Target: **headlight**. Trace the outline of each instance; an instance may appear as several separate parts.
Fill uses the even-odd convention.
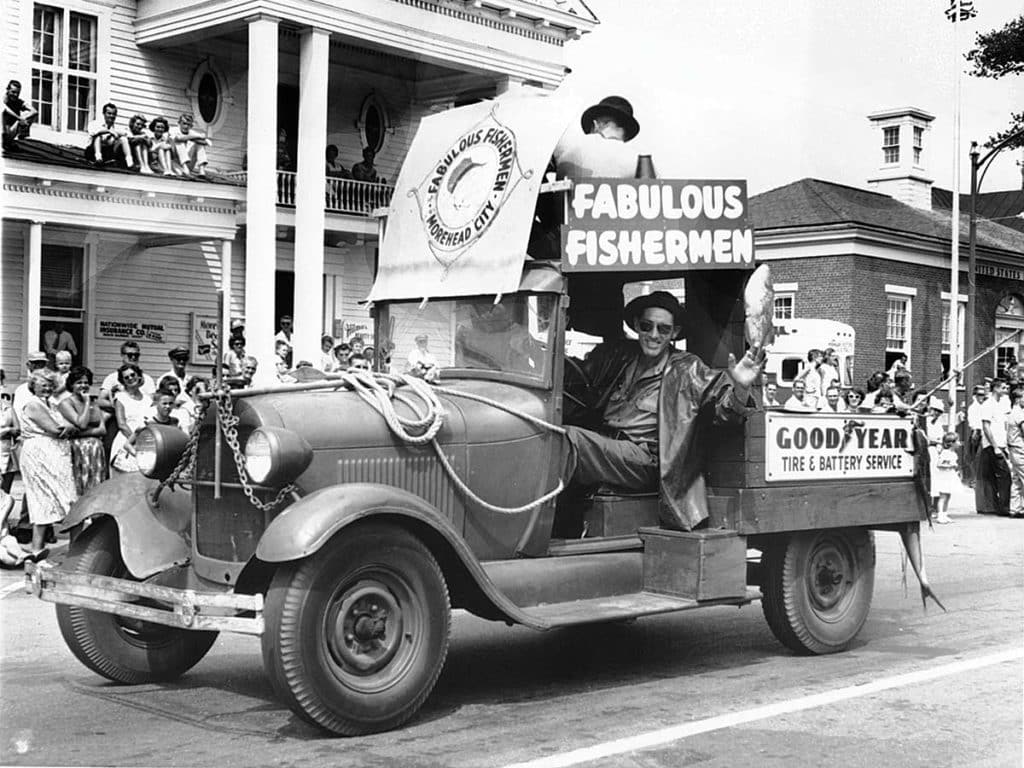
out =
[[[245,445],[246,466],[248,474],[254,483],[274,487],[287,484],[300,475],[310,465],[312,458],[312,449],[301,436],[289,430],[275,427],[262,427],[253,431]]]
[[[136,459],[140,472],[147,477],[162,480],[169,476],[178,462],[188,442],[188,437],[180,428],[154,424],[150,424],[140,432],[135,439]]]

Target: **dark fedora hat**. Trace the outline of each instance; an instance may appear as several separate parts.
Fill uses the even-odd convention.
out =
[[[623,126],[625,133],[625,141],[627,142],[634,138],[639,132],[640,128],[639,124],[633,116],[633,108],[629,101],[619,96],[607,96],[598,103],[586,109],[581,116],[581,125],[584,133],[590,133],[593,121],[600,117],[612,117]]]
[[[623,316],[629,326],[633,327],[638,317],[648,308],[661,308],[673,315],[673,324],[680,327],[683,323],[684,310],[674,295],[666,291],[659,290],[651,293],[639,296],[628,303],[623,310]]]

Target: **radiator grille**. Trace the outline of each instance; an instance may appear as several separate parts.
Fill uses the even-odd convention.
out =
[[[401,488],[419,496],[431,504],[450,520],[462,509],[454,487],[436,456],[431,452],[418,456],[396,455],[390,449],[387,456],[363,456],[338,460],[338,482],[359,482],[383,484]],[[448,454],[449,461],[458,469],[456,458]]]

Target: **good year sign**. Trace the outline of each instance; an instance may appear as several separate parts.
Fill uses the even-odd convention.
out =
[[[807,480],[908,477],[913,476],[914,464],[911,421],[900,417],[856,414],[827,414],[807,415],[768,411],[766,415],[766,445],[765,478],[768,482]]]

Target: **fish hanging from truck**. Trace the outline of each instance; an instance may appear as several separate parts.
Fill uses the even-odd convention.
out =
[[[763,264],[756,268],[747,282],[744,292],[745,320],[745,336],[750,347],[759,348],[771,344],[773,340],[774,293],[771,282],[771,271],[769,265]]]

